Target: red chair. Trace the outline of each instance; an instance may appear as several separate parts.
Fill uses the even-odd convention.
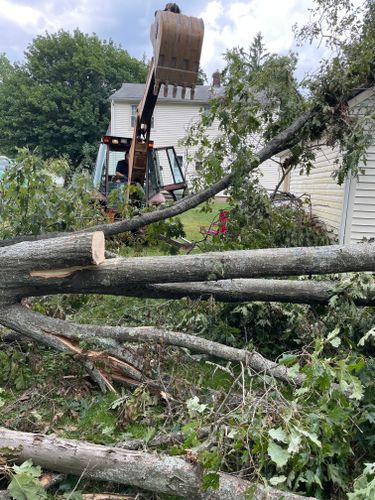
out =
[[[200,233],[205,236],[209,236],[224,235],[228,232],[229,213],[228,209],[220,211],[217,219],[213,220],[209,226],[200,226]]]

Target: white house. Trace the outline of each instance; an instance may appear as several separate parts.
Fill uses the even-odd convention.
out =
[[[179,93],[176,98],[163,96],[161,92],[155,109],[151,134],[151,138],[155,143],[155,147],[174,146],[176,152],[180,159],[183,169],[188,180],[192,179],[196,172],[196,165],[188,161],[188,157],[194,153],[194,149],[189,149],[179,144],[180,140],[185,137],[189,126],[198,121],[201,110],[209,106],[209,101],[213,94],[220,95],[222,88],[215,72],[213,86],[203,85],[197,85],[195,93],[195,98],[191,101],[189,89],[186,93],[186,98],[182,99]],[[144,84],[138,84],[124,83],[120,89],[110,96],[111,106],[111,114],[110,135],[125,137],[133,137],[133,128],[137,106],[143,96]],[[275,162],[269,161],[263,164],[260,169],[263,175],[261,179],[262,185],[270,191],[274,189],[279,179],[279,170]],[[218,134],[218,125],[214,123],[212,127],[207,131],[209,136],[213,138]]]
[[[353,243],[358,242],[365,238],[375,238],[375,138],[368,149],[367,162],[360,166],[363,171],[358,178],[351,176],[339,187],[332,175],[337,166],[334,161],[341,158],[339,151],[323,145],[316,154],[315,164],[309,175],[299,175],[298,169],[292,172],[284,188],[298,196],[306,194],[311,197],[312,210],[335,234],[340,243]],[[356,114],[369,107],[375,110],[375,86],[360,93],[349,102],[349,106]]]

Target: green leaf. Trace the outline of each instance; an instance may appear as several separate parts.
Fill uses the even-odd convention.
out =
[[[280,476],[275,476],[270,479],[269,482],[272,486],[276,486],[285,482],[287,478],[286,476],[282,475]]]
[[[364,394],[363,387],[360,381],[360,380],[355,377],[353,377],[351,381],[350,388],[351,390],[350,399],[354,399],[358,401],[362,399]]]
[[[33,460],[29,459],[28,460],[24,462],[19,466],[15,465],[14,464],[13,469],[16,475],[17,474],[26,473],[32,477],[37,478],[42,474],[42,470],[40,466],[34,466],[32,461]]]
[[[220,477],[218,473],[214,472],[210,472],[204,475],[203,474],[202,483],[203,489],[207,489],[210,488],[215,489],[215,490],[219,488],[220,481]]]
[[[330,343],[332,346],[336,348],[340,346],[341,344],[341,339],[338,337],[336,337],[330,341]]]
[[[294,429],[293,428],[290,434],[290,439],[288,447],[288,452],[292,454],[298,452],[300,447],[301,441],[301,434]]]
[[[281,364],[287,366],[291,366],[297,362],[298,360],[298,359],[296,355],[288,354],[283,354],[281,358],[278,360],[279,364]]]
[[[287,369],[287,373],[290,378],[294,378],[300,375],[300,368],[299,364],[294,364],[293,366]]]
[[[336,327],[333,331],[328,334],[327,339],[327,340],[333,347],[337,348],[341,344],[341,340],[338,336],[340,332],[340,328],[338,327]]]
[[[8,487],[8,490],[11,497],[16,500],[36,500],[47,499],[47,494],[38,480],[27,473],[19,473],[14,475],[11,482]]]
[[[268,433],[273,440],[288,444],[289,440],[288,436],[285,432],[281,427],[276,428],[278,429],[270,429]]]
[[[314,433],[309,432],[304,429],[295,427],[295,430],[302,435],[306,437],[318,447],[321,448],[321,443],[316,434]]]
[[[280,468],[286,465],[290,456],[290,455],[289,451],[284,449],[280,446],[272,441],[270,441],[268,447],[268,454],[273,462]]]
[[[196,395],[194,397],[186,401],[186,405],[189,413],[192,416],[199,414],[205,413],[204,412],[208,406],[207,404],[201,404],[199,403],[199,399]]]
[[[366,342],[370,340],[373,342],[375,342],[375,327],[373,327],[360,339],[357,345],[363,347]]]

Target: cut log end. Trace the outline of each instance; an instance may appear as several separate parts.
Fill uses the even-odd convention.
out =
[[[92,260],[93,264],[98,265],[104,262],[105,260],[105,242],[104,233],[101,231],[95,231],[92,235]]]

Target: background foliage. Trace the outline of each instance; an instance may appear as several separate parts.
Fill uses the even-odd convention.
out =
[[[78,171],[65,182],[65,178],[71,170],[71,166],[66,159],[52,160],[43,160],[38,154],[27,149],[21,149],[11,167],[7,169],[0,182],[0,235],[4,239],[27,234],[38,234],[47,232],[72,230],[95,224],[105,218],[100,208],[92,201],[90,176],[84,171]]]
[[[126,51],[111,41],[100,40],[96,35],[87,35],[77,30],[71,33],[62,30],[56,33],[36,37],[25,52],[25,63],[10,65],[3,55],[0,60],[0,140],[0,152],[13,157],[17,147],[37,148],[43,158],[54,158],[66,155],[74,166],[78,166],[84,156],[84,147],[98,143],[101,135],[105,133],[109,122],[109,96],[125,82],[144,82],[146,75],[146,66],[143,62],[131,57]]]

